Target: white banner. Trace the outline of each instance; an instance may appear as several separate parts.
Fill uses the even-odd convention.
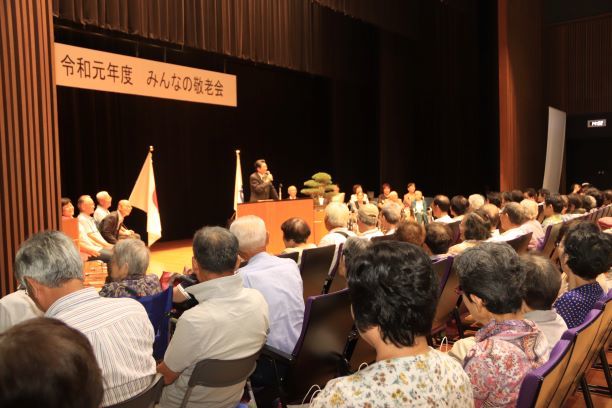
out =
[[[236,76],[222,73],[160,62],[63,44],[55,42],[55,71],[56,85],[102,91],[146,96],[235,107],[237,107],[237,89]]]
[[[560,185],[563,163],[565,141],[566,119],[566,113],[555,108],[549,107],[548,130],[548,136],[544,176],[542,186],[551,192],[558,193]]]

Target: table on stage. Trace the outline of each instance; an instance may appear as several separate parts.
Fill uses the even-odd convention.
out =
[[[307,242],[317,244],[320,240],[327,232],[324,222],[324,207],[319,207],[314,205],[314,200],[308,198],[304,199],[275,201],[263,201],[252,203],[237,204],[237,217],[248,215],[256,215],[264,220],[269,236],[269,243],[267,249],[268,253],[279,254],[285,247],[283,241],[283,234],[280,228],[282,223],[286,220],[292,217],[298,217],[304,219],[311,228],[311,234]]]

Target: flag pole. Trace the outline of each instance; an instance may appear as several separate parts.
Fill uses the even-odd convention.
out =
[[[152,153],[154,152],[154,146],[149,146],[149,152]]]

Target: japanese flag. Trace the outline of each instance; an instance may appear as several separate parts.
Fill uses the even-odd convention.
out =
[[[138,208],[147,213],[147,221],[148,247],[161,238],[161,223],[156,193],[156,189],[154,175],[152,157],[152,153],[149,152],[144,163],[131,193],[129,200],[133,207]]]
[[[236,169],[235,178],[234,199],[233,208],[235,212],[237,209],[237,204],[243,203],[244,199],[243,194],[243,187],[241,167],[240,158],[240,151],[236,149]]]

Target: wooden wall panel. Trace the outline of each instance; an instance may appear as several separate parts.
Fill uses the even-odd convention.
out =
[[[58,229],[60,188],[56,101],[56,93],[52,69],[53,57],[53,34],[51,0],[5,0],[0,3],[0,294],[4,295],[15,290],[13,271],[14,256],[21,242],[33,233],[43,230]]]
[[[607,14],[586,19],[548,26],[544,30],[544,55],[545,100],[550,105],[565,111],[569,114],[600,112],[612,112],[612,14]]]

